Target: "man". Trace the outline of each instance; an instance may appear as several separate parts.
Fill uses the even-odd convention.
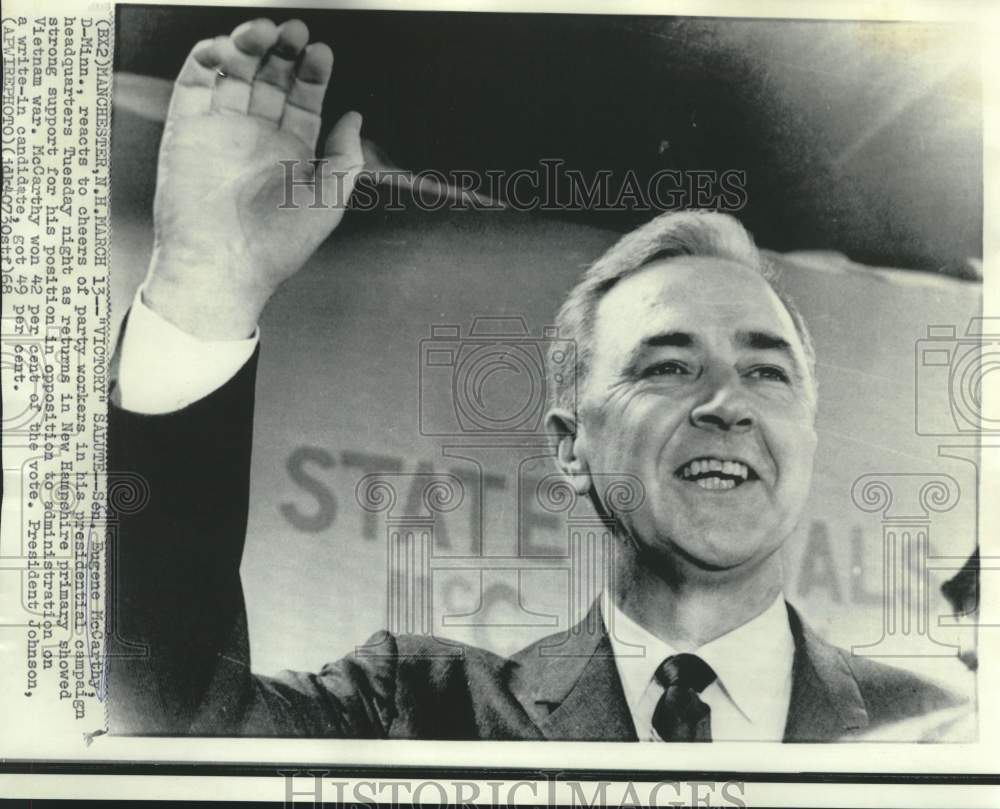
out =
[[[337,226],[361,164],[360,116],[349,112],[336,123],[321,150],[326,162],[311,167],[333,55],[327,46],[309,43],[303,23],[255,20],[222,37],[196,44],[178,77],[161,146],[152,265],[124,329],[112,418],[112,469],[145,477],[150,502],[121,518],[114,554],[113,654],[109,662],[112,729],[118,732],[488,739],[723,740],[821,741],[839,739],[953,704],[953,697],[911,675],[852,656],[821,641],[783,599],[780,549],[802,513],[808,495],[815,444],[816,379],[812,346],[804,322],[768,283],[762,258],[735,219],[705,212],[664,215],[622,239],[589,269],[559,312],[560,336],[577,341],[578,361],[559,381],[547,419],[559,467],[580,497],[589,497],[617,535],[612,586],[580,625],[505,659],[480,649],[442,645],[432,638],[377,634],[361,652],[326,666],[318,674],[251,675],[239,567],[246,526],[258,318],[271,295]],[[621,515],[595,491],[594,480],[607,473],[627,475],[645,488],[639,507]],[[298,209],[281,205],[284,182],[280,160],[299,159]],[[332,189],[338,206],[310,209],[314,191]]]

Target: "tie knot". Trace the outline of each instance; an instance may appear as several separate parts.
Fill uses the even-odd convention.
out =
[[[695,692],[699,693],[716,679],[716,673],[706,662],[696,655],[684,653],[669,657],[661,664],[656,673],[656,678],[665,689],[675,686],[689,688]]]

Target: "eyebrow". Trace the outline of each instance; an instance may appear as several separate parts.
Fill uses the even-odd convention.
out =
[[[630,354],[629,359],[625,366],[625,375],[633,375],[642,356],[647,349],[661,347],[691,348],[698,342],[696,337],[690,333],[682,331],[668,331],[651,335],[643,338]],[[790,343],[784,338],[771,332],[756,330],[739,330],[735,336],[736,343],[742,347],[754,350],[768,350],[779,351],[795,362],[795,353]]]
[[[793,358],[794,353],[789,342],[778,335],[767,332],[750,330],[752,331],[737,331],[736,336],[736,342],[743,347],[758,350],[776,350],[787,354]]]
[[[637,371],[637,367],[644,353],[650,348],[667,347],[690,348],[696,343],[695,337],[691,333],[680,331],[671,331],[650,335],[644,338],[639,343],[629,354],[628,360],[624,367],[624,376],[634,376]]]
[[[648,336],[642,340],[639,347],[640,350],[651,347],[689,347],[694,344],[695,339],[690,333],[679,331],[671,331]]]

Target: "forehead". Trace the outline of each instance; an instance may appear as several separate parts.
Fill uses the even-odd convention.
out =
[[[737,332],[754,331],[770,332],[783,337],[800,351],[801,345],[790,314],[766,281],[753,269],[725,259],[683,256],[655,262],[620,281],[601,300],[596,309],[593,333],[595,360],[600,356],[625,358],[645,337],[666,331],[683,331],[708,341],[735,336]]]

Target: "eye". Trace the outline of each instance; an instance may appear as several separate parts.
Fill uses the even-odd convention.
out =
[[[778,366],[765,365],[752,368],[745,374],[748,378],[786,383],[790,381],[789,377],[785,370]]]
[[[643,378],[684,375],[689,373],[688,367],[682,362],[673,360],[654,363],[643,370],[641,375]]]

